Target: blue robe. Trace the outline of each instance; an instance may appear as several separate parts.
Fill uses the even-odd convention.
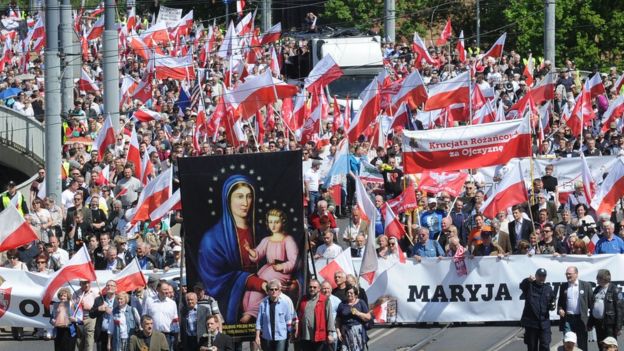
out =
[[[254,272],[243,271],[238,238],[235,223],[230,209],[229,196],[233,186],[239,183],[245,183],[251,185],[253,190],[253,184],[250,179],[242,175],[233,175],[227,179],[223,186],[222,193],[222,218],[205,233],[200,243],[198,255],[198,272],[208,294],[217,300],[226,324],[237,324],[241,314],[241,306],[247,280]],[[255,228],[253,219],[255,207],[252,203],[249,214],[253,217],[249,224],[253,241],[251,245],[255,245]],[[255,201],[255,192],[252,192]]]

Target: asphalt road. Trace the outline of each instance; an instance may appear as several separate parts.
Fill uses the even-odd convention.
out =
[[[516,351],[527,350],[522,340],[523,331],[519,326],[483,324],[479,325],[446,325],[424,326],[380,328],[375,328],[369,332],[369,350],[426,351],[497,351],[501,350],[510,351]],[[27,337],[22,341],[13,341],[9,331],[0,332],[0,350],[5,351],[50,351],[54,349],[52,341],[47,341],[36,340],[31,337]],[[561,344],[562,334],[553,326],[553,341],[551,345],[551,350],[556,351]],[[590,342],[589,351],[598,351],[596,343]],[[617,339],[620,345],[624,345],[624,336]],[[250,349],[244,344],[243,351]],[[295,350],[291,345],[290,350]]]

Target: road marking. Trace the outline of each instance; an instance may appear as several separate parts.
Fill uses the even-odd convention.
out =
[[[446,324],[443,328],[432,334],[431,334],[417,344],[411,347],[408,351],[415,351],[419,350],[423,347],[430,343],[432,341],[439,335],[443,333],[449,328],[451,324],[449,323],[450,324]]]
[[[369,344],[372,344],[384,338],[390,334],[397,331],[399,329],[395,328],[389,328],[388,330],[382,333],[377,337],[373,339],[369,339]]]
[[[508,337],[502,340],[498,343],[491,347],[488,351],[498,351],[502,349],[509,344],[514,341],[519,334],[525,329],[521,327],[520,328],[511,333]]]

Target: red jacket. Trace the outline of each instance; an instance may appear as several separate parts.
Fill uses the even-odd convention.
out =
[[[327,296],[319,293],[319,298],[315,306],[314,313],[315,317],[315,321],[314,342],[319,342],[326,341],[328,332],[327,329],[327,319],[326,312]],[[305,320],[305,308],[309,299],[306,295],[302,300],[300,304],[298,313],[299,317],[299,329],[300,336],[303,331]]]

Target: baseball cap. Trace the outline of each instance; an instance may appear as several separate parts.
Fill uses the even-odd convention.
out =
[[[181,252],[182,249],[181,246],[177,245],[173,247],[172,251],[175,252]]]
[[[545,276],[547,275],[547,271],[543,268],[539,268],[539,270],[538,268],[535,274],[537,276]]]
[[[576,344],[577,342],[577,336],[575,332],[569,331],[564,334],[564,342],[572,342]]]
[[[617,347],[618,345],[617,340],[613,337],[608,337],[603,340],[600,342],[604,345],[615,346]]]
[[[437,200],[434,198],[429,198],[428,200],[428,204],[437,203]]]

